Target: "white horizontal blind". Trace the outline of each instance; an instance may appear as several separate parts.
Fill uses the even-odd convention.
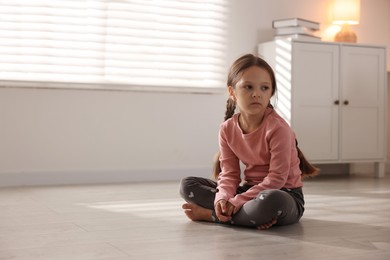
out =
[[[180,87],[223,87],[225,73],[227,5],[227,0],[74,0],[0,0],[0,81],[17,81],[98,84],[108,86],[157,86]]]

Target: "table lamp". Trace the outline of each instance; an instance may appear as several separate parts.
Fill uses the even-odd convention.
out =
[[[351,29],[350,25],[354,25],[359,24],[360,14],[360,0],[334,0],[333,5],[333,24],[342,25],[341,29],[335,36],[334,40],[337,42],[353,42],[353,43],[357,42],[357,37],[355,33]]]

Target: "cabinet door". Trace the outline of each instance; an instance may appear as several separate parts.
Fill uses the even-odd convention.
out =
[[[385,52],[384,48],[367,47],[357,46],[343,46],[341,50],[341,90],[341,133],[341,159],[348,160],[371,159],[384,159],[385,155],[385,83]]]
[[[310,160],[319,162],[333,160],[337,160],[339,156],[338,151],[338,130],[339,106],[335,103],[339,98],[339,89],[338,85],[339,71],[339,46],[330,44],[306,43],[295,42],[293,45],[292,60],[292,126],[296,133],[299,144],[305,154]]]

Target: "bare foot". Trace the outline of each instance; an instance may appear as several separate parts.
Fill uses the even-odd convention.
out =
[[[278,222],[277,221],[276,219],[272,219],[270,222],[263,224],[256,228],[263,230],[269,229],[271,227]]]
[[[202,207],[195,204],[186,203],[182,205],[183,210],[184,208],[184,213],[186,214],[188,218],[194,221],[207,221],[211,222],[213,221],[212,216],[212,210],[207,209]]]

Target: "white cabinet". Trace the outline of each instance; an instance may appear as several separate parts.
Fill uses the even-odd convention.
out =
[[[340,163],[363,162],[375,162],[378,176],[383,176],[385,171],[384,164],[386,157],[386,89],[387,85],[385,57],[386,51],[384,47],[322,42],[305,42],[285,40],[278,40],[259,44],[259,55],[265,59],[274,68],[277,80],[278,92],[276,98],[276,109],[296,132],[299,144],[308,158],[315,163]]]

